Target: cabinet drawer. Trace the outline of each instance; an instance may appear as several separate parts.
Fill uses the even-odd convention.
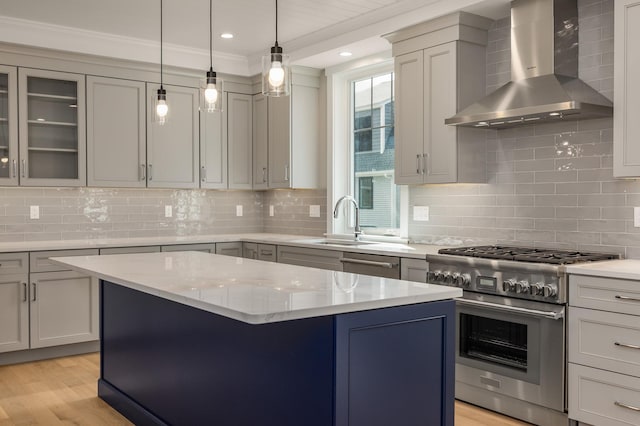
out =
[[[29,268],[28,253],[4,253],[0,254],[0,275],[13,274],[25,274],[29,272]]]
[[[257,244],[257,259],[267,261],[276,262],[277,258],[277,253],[276,255],[277,250],[275,245],[267,244]]]
[[[568,404],[569,418],[593,425],[606,426],[619,426],[640,425],[640,411],[633,410],[640,408],[640,378],[633,377],[570,363],[568,369]]]
[[[568,317],[568,352],[569,362],[595,367],[630,375],[640,377],[640,317],[594,310],[570,307]]]
[[[632,280],[617,279],[577,275],[569,275],[569,304],[573,306],[603,310],[634,315],[640,315],[640,282]]]
[[[143,246],[141,247],[124,247],[110,248],[100,249],[100,255],[119,254],[128,254],[143,253],[147,253],[160,252],[160,246]]]
[[[337,271],[342,271],[342,264],[340,260],[342,257],[342,252],[322,249],[305,248],[289,246],[279,246],[277,248],[277,256],[278,262],[288,264],[304,266]]]
[[[30,273],[41,272],[66,271],[70,268],[61,265],[55,264],[49,261],[49,257],[80,256],[95,255],[99,254],[98,249],[81,249],[77,250],[64,250],[48,251],[32,252],[29,254],[30,260]]]
[[[203,244],[187,244],[175,245],[161,246],[161,251],[164,252],[187,251],[197,251],[209,253],[215,253],[215,243],[205,243]]]

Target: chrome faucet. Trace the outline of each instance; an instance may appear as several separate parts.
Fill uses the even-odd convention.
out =
[[[355,240],[359,240],[362,233],[360,226],[359,215],[359,207],[357,201],[353,197],[349,195],[345,195],[339,199],[336,203],[333,214],[334,219],[338,217],[339,210],[338,209],[344,199],[345,200],[350,201],[354,205],[355,209],[355,229],[354,227]]]

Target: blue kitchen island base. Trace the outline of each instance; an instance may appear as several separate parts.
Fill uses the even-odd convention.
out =
[[[151,424],[238,426],[272,425],[276,426],[429,426],[454,424],[454,300],[448,300],[253,325],[106,281],[101,281],[101,376],[98,387],[99,396],[137,425]]]

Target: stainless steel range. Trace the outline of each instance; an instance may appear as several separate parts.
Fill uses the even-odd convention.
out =
[[[463,297],[457,300],[456,361],[456,398],[500,412],[539,425],[568,425],[569,421],[566,412],[566,394],[565,313],[567,298],[567,279],[565,265],[570,264],[614,259],[620,256],[609,254],[503,246],[477,246],[441,249],[438,255],[426,255],[429,266],[427,277],[429,283],[461,287],[464,291]]]

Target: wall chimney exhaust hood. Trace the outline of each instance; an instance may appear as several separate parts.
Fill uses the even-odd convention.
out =
[[[468,127],[502,129],[520,125],[556,121],[565,118],[580,119],[610,117],[613,112],[613,105],[611,101],[578,78],[578,23],[577,0],[513,0],[511,4],[511,81],[477,102],[465,108],[454,116],[445,120],[445,124]]]

